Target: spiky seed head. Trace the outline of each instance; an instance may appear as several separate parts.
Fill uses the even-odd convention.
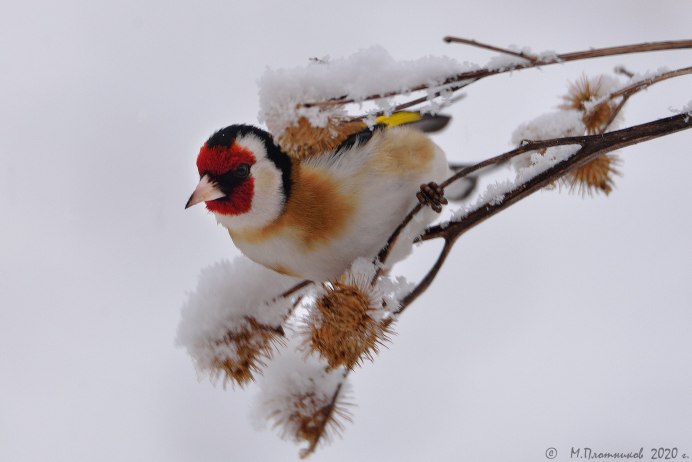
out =
[[[271,402],[275,407],[269,412],[268,417],[280,431],[282,438],[290,439],[298,443],[306,442],[307,446],[300,451],[300,457],[304,458],[313,453],[320,442],[328,442],[334,434],[340,434],[344,427],[343,421],[351,421],[351,413],[349,408],[353,404],[347,401],[348,386],[346,382],[341,381],[332,392],[326,393],[320,389],[320,383],[300,393],[292,393],[286,396],[281,401]]]
[[[572,190],[577,190],[582,193],[604,192],[607,195],[612,191],[614,184],[613,176],[620,175],[619,170],[615,167],[621,162],[618,156],[610,154],[605,154],[598,157],[586,164],[574,170],[563,178],[564,183]]]
[[[211,363],[212,373],[217,377],[222,377],[224,385],[229,382],[243,386],[254,380],[254,374],[260,371],[265,365],[264,359],[270,358],[276,344],[281,342],[283,335],[281,328],[276,328],[260,324],[253,319],[249,318],[247,324],[239,330],[229,331],[220,339],[215,341],[215,347],[216,354]]]
[[[351,370],[365,358],[372,360],[380,346],[386,342],[391,331],[391,322],[378,316],[382,303],[382,297],[369,285],[369,281],[356,282],[352,280],[328,283],[325,287],[325,292],[316,299],[307,322],[309,348],[317,352],[327,361],[330,368],[336,368],[342,365]]]
[[[580,110],[583,114],[583,121],[588,134],[594,134],[603,132],[614,115],[616,104],[612,101],[600,101],[608,95],[615,88],[614,79],[608,76],[602,75],[591,78],[583,75],[580,79],[570,84],[568,94],[563,97],[565,103],[561,108]]]
[[[614,117],[617,106],[613,100],[603,100],[617,88],[617,80],[609,76],[603,75],[590,78],[584,75],[578,80],[570,84],[568,94],[563,97],[565,103],[561,108],[578,110],[583,113],[582,120],[586,129],[587,134],[596,134],[605,132]],[[605,154],[576,169],[562,179],[563,184],[567,184],[571,191],[576,189],[583,193],[603,192],[608,195],[612,190],[614,185],[613,176],[621,174],[615,167],[619,162],[619,158],[611,154]]]

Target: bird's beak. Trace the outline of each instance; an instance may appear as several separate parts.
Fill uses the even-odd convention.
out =
[[[187,202],[185,207],[186,209],[203,201],[209,201],[225,197],[225,195],[222,191],[218,189],[215,183],[211,181],[208,175],[205,175],[201,178],[199,183]]]

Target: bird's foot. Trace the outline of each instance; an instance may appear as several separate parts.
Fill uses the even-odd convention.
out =
[[[440,213],[442,210],[442,205],[446,205],[448,202],[444,195],[444,189],[435,182],[430,182],[429,184],[421,184],[420,191],[415,194],[421,204],[430,206],[435,212]]]

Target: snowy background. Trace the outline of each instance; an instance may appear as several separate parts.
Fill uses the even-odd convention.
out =
[[[299,449],[268,431],[257,431],[249,420],[255,388],[233,391],[198,380],[190,359],[174,342],[181,306],[203,266],[237,254],[226,234],[202,208],[182,209],[198,178],[193,164],[200,145],[214,130],[232,123],[257,121],[257,81],[265,69],[303,65],[309,57],[340,57],[379,43],[397,59],[414,59],[431,53],[486,64],[492,53],[442,42],[443,35],[459,35],[503,46],[513,44],[563,52],[646,41],[691,38],[692,3],[679,1],[567,2],[399,2],[175,2],[150,1],[66,2],[14,2],[4,7],[0,21],[0,218],[0,461],[193,461],[294,460]],[[318,451],[314,461],[544,460],[547,447],[557,447],[559,460],[568,460],[570,446],[615,451],[674,445],[692,455],[692,220],[689,212],[692,133],[686,132],[623,151],[623,176],[608,199],[542,192],[481,225],[463,238],[431,289],[404,314],[390,348],[353,375],[355,409],[344,436]],[[477,160],[508,150],[511,133],[519,124],[556,107],[569,81],[623,64],[635,72],[692,65],[692,50],[593,60],[490,78],[469,88],[467,98],[452,109],[453,124],[435,140],[457,161]],[[689,76],[657,86],[633,98],[625,112],[627,125],[666,116],[692,99]],[[421,252],[401,270],[413,275],[426,257]]]

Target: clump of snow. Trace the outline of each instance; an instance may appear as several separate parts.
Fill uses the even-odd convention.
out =
[[[671,72],[671,68],[664,66],[662,66],[653,71],[648,71],[641,73],[635,73],[630,80],[630,84],[642,82],[653,79],[661,75],[666,73]]]
[[[394,277],[390,276],[381,276],[377,283],[378,288],[383,294],[383,298],[388,311],[391,315],[398,310],[404,297],[410,294],[416,286],[416,284],[407,280],[404,276],[399,275]]]
[[[522,57],[510,54],[499,54],[492,57],[491,58],[485,67],[489,69],[505,70],[523,66],[530,64],[530,60]],[[520,48],[514,45],[510,45],[507,49],[516,53],[521,53],[528,56],[532,56],[533,54],[528,46]]]
[[[558,54],[555,50],[545,50],[535,55],[539,60],[540,61],[546,63],[552,63],[559,62],[561,61]]]
[[[451,221],[460,221],[471,213],[485,206],[492,206],[501,204],[507,194],[536,176],[561,162],[566,160],[577,152],[581,146],[577,145],[565,145],[548,148],[544,154],[533,152],[527,153],[527,159],[524,166],[516,166],[516,175],[513,180],[507,179],[497,181],[488,185],[484,191],[471,203],[467,204],[453,212]]]
[[[344,108],[337,106],[327,109],[320,107],[304,107],[300,104],[345,97],[359,102],[370,96],[385,95],[393,92],[405,93],[421,85],[440,86],[450,77],[478,67],[467,63],[462,64],[448,57],[426,57],[409,61],[397,61],[381,47],[376,46],[359,51],[346,58],[313,60],[306,66],[289,69],[267,69],[259,82],[260,111],[259,121],[266,124],[269,131],[276,135],[295,123],[301,117],[305,117],[315,126],[324,127],[330,117],[344,115]],[[376,102],[385,111],[391,108],[391,101],[386,97]]]
[[[451,221],[458,221],[462,219],[472,212],[486,205],[498,205],[503,201],[506,194],[512,191],[517,186],[517,182],[509,180],[498,180],[498,181],[488,184],[484,190],[477,196],[473,202],[466,204],[455,210],[452,214]]]
[[[185,347],[200,368],[204,369],[210,366],[214,359],[225,355],[220,349],[233,347],[219,341],[229,332],[235,332],[248,327],[248,318],[253,319],[260,324],[268,326],[280,326],[292,307],[293,301],[289,298],[274,298],[295,285],[299,280],[276,273],[246,258],[238,257],[232,261],[222,260],[201,270],[197,288],[189,294],[183,306],[176,341],[177,345]],[[235,352],[228,350],[227,354],[231,355]]]
[[[585,131],[585,127],[582,119],[583,115],[580,111],[574,110],[561,110],[544,114],[535,118],[529,122],[522,124],[514,131],[511,137],[511,143],[517,146],[521,145],[524,140],[532,141],[543,140],[568,136],[578,136],[583,135]]]
[[[680,112],[683,113],[687,113],[692,115],[692,99],[684,106],[683,107]]]
[[[691,100],[685,105],[680,109],[670,108],[671,112],[679,114],[685,114],[689,117],[692,117],[692,100]]]
[[[532,152],[517,156],[511,161],[516,173],[515,179],[499,180],[490,184],[486,188],[474,201],[453,212],[452,221],[459,221],[475,210],[487,205],[498,205],[503,201],[506,195],[520,185],[553,166],[569,158],[578,151],[579,145],[567,145],[548,148],[544,153]],[[582,120],[582,112],[575,110],[563,110],[547,113],[519,126],[514,132],[511,139],[512,143],[518,146],[525,141],[536,141],[557,138],[583,135],[586,129]]]
[[[493,57],[487,62],[486,68],[494,70],[506,70],[513,69],[519,67],[524,66],[530,63],[528,59],[513,55],[507,54],[499,54]]]
[[[531,60],[523,57],[510,54],[499,54],[494,56],[490,59],[485,67],[488,69],[505,70],[509,70],[531,64]],[[546,50],[537,54],[532,52],[530,47],[519,47],[511,44],[507,49],[513,52],[522,54],[526,56],[531,56],[536,58],[541,63],[551,63],[559,61],[558,54],[553,50]]]
[[[521,145],[525,141],[534,141],[565,137],[580,136],[584,134],[586,130],[583,120],[583,112],[575,110],[560,110],[541,115],[530,121],[519,126],[513,133],[511,137],[511,143],[517,146]],[[512,164],[517,170],[530,167],[534,160],[534,153],[529,153],[515,157],[512,161]]]
[[[531,162],[529,166],[519,169],[517,173],[517,184],[523,183],[554,166],[566,160],[573,155],[580,149],[581,145],[564,145],[549,148],[542,154],[535,152],[531,153]]]

